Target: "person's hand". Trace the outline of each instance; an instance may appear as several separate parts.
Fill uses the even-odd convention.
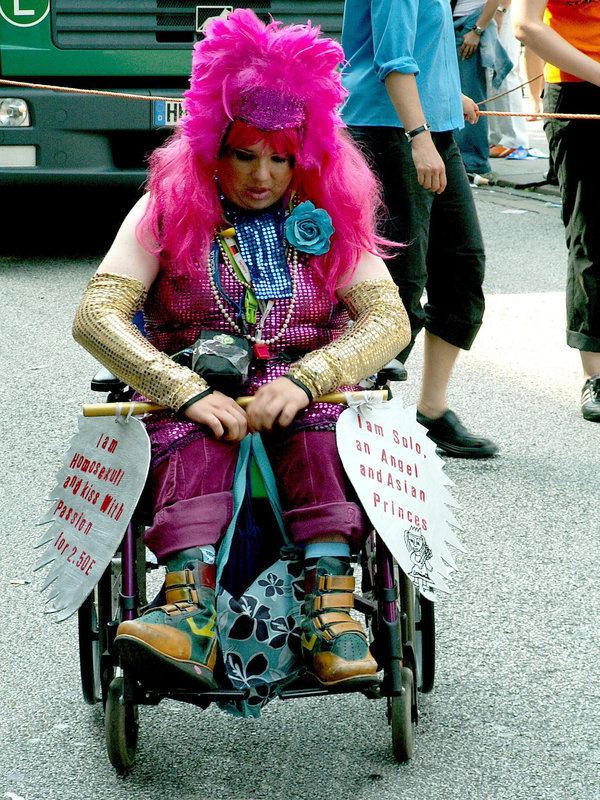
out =
[[[447,183],[445,165],[434,144],[430,134],[426,131],[415,136],[411,143],[413,160],[417,173],[419,183],[426,189],[438,194],[445,190]]]
[[[198,424],[208,426],[215,438],[235,442],[241,441],[247,434],[248,427],[246,413],[233,399],[222,393],[216,391],[198,400],[187,408],[183,413],[186,418]]]
[[[480,36],[475,33],[471,30],[466,33],[463,37],[463,40],[459,52],[460,55],[463,60],[470,58],[477,50],[480,44]]]
[[[307,395],[301,388],[285,377],[280,377],[260,388],[252,398],[246,409],[249,429],[253,432],[270,431],[277,424],[283,427],[289,426],[299,411],[309,405],[309,400]]]
[[[478,105],[469,97],[463,94],[461,96],[464,120],[474,125],[478,120],[480,116],[480,110]]]

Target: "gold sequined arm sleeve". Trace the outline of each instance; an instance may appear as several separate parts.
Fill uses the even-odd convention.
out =
[[[343,334],[326,346],[308,354],[290,368],[288,376],[299,381],[307,387],[314,398],[345,385],[352,385],[373,374],[395,357],[410,342],[410,327],[407,315],[396,286],[391,280],[365,280],[352,288],[342,300],[353,320],[351,327]]]
[[[100,273],[91,278],[77,311],[73,325],[73,337],[116,376],[151,400],[177,410],[193,398],[207,390],[208,386],[205,381],[189,369],[177,364],[150,344],[131,321],[136,312],[142,309],[147,294],[141,281],[130,276],[110,273]]]

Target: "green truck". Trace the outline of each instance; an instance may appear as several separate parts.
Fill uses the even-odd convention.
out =
[[[265,21],[272,17],[286,23],[311,21],[328,34],[339,38],[344,0],[257,0],[253,3],[192,2],[183,0],[0,0],[0,182],[26,184],[76,184],[141,186],[148,155],[166,137],[180,114],[180,104],[176,102],[187,86],[193,44],[201,35],[206,20],[242,6],[251,8]],[[60,87],[99,91],[107,94],[61,92]],[[141,95],[141,100],[118,95]]]

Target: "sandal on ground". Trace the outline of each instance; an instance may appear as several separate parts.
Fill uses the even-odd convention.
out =
[[[136,676],[146,688],[162,690],[200,691],[217,687],[213,675],[217,652],[215,597],[216,565],[196,561],[186,564],[184,569],[171,572],[167,571],[165,589],[167,604],[158,608],[149,609],[140,619],[122,622],[117,630],[115,645],[123,664],[135,671]]]
[[[456,457],[469,458],[487,458],[496,454],[498,450],[497,444],[488,439],[471,434],[462,424],[454,412],[448,409],[440,418],[432,419],[426,417],[417,411],[416,420],[427,429],[429,438],[446,454]]]
[[[335,557],[321,557],[315,567],[306,569],[306,582],[305,617],[302,621],[302,654],[309,673],[323,686],[340,690],[353,690],[377,682],[377,665],[370,652],[366,635],[360,623],[350,617],[349,611],[354,605],[355,580],[349,563]]]
[[[504,158],[510,154],[514,152],[515,148],[506,147],[499,145],[495,145],[490,147],[489,156],[492,158]]]

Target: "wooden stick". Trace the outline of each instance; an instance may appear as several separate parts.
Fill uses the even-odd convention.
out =
[[[168,407],[148,402],[125,402],[121,403],[109,403],[87,404],[83,406],[83,417],[128,415],[133,405],[132,415],[138,415],[167,410]],[[346,403],[346,395],[342,392],[334,392],[322,396],[315,401],[342,404]],[[247,407],[253,398],[245,396],[236,398],[237,403],[242,407]],[[371,394],[386,400],[388,396],[387,390],[367,390]],[[365,392],[349,392],[351,396],[359,398]]]

